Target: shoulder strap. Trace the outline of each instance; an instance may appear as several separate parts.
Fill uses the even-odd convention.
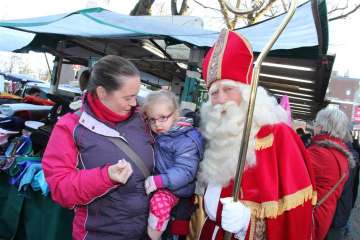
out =
[[[323,204],[332,193],[337,189],[340,184],[344,179],[346,176],[346,174],[343,174],[341,177],[331,189],[316,203],[315,208],[316,208]]]
[[[143,161],[137,153],[132,149],[130,147],[125,141],[119,138],[110,137],[106,137],[114,144],[128,156],[132,161],[140,170],[145,178],[147,178],[149,175],[150,177],[150,172]],[[82,113],[81,109],[73,113],[80,117]]]
[[[345,173],[343,173],[339,180],[336,183],[316,204],[315,207],[316,208],[323,204],[332,193],[337,189],[340,184],[345,178],[347,174]],[[333,156],[336,160],[338,164],[340,170],[341,172],[340,164],[337,157],[336,156],[330,149],[328,149],[329,151]]]
[[[140,170],[146,179],[149,175],[150,177],[150,172],[148,168],[146,166],[144,162],[139,156],[132,148],[131,150],[130,146],[121,139],[120,138],[108,137],[109,140],[114,144],[127,155]]]

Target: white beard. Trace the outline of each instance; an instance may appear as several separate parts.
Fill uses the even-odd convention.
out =
[[[204,119],[202,132],[207,140],[207,146],[204,154],[204,158],[200,164],[200,168],[198,176],[199,181],[208,184],[219,184],[223,186],[227,184],[235,175],[240,149],[240,144],[243,132],[246,113],[246,107],[244,103],[239,106],[233,102],[227,102],[226,104],[213,106],[209,103],[203,104],[201,111],[202,115],[200,119]],[[253,166],[256,162],[255,149],[255,137],[259,129],[257,126],[253,126],[250,135],[247,153],[246,162],[247,167]]]
[[[229,181],[235,177],[236,170],[239,156],[241,139],[242,138],[248,102],[243,100],[239,106],[234,102],[228,102],[222,105],[217,105],[213,106],[210,101],[202,105],[201,112],[202,132],[207,141],[204,157],[200,165],[198,176],[198,183],[200,189],[208,184],[214,184],[223,186],[227,185]],[[253,121],[249,139],[248,148],[246,157],[245,168],[250,168],[256,164],[255,142],[257,133],[262,126],[279,122],[283,122],[287,120],[286,112],[279,106],[274,98],[267,95],[265,90],[259,88],[257,98]],[[240,90],[244,100],[249,98],[249,93],[250,89],[245,86]]]

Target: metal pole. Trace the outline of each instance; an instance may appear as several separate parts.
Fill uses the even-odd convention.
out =
[[[244,167],[245,164],[249,138],[251,129],[256,98],[257,89],[259,78],[261,64],[272,47],[294,14],[296,9],[296,4],[297,0],[292,0],[289,10],[286,15],[284,19],[273,35],[272,37],[263,49],[257,59],[254,66],[253,73],[253,80],[251,85],[251,89],[250,98],[247,111],[247,117],[244,124],[244,130],[243,135],[241,141],[239,157],[235,178],[234,187],[232,195],[235,202],[239,200],[238,199],[242,178]],[[224,240],[228,240],[231,239],[231,233],[225,232]],[[227,4],[228,9],[235,13],[240,12],[229,8],[229,4]]]
[[[47,65],[50,76],[52,75],[52,73],[48,59],[46,53],[44,53],[45,58]]]
[[[63,54],[64,42],[62,41],[61,40],[58,44],[57,49],[60,53],[60,55],[56,56],[54,61],[54,65],[52,74],[52,78],[50,84],[50,92],[51,94],[55,94],[58,88],[59,83],[60,79],[61,72],[63,60]]]

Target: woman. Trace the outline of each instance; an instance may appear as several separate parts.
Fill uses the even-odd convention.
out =
[[[350,170],[348,179],[344,185],[342,193],[340,198],[338,201],[334,217],[329,231],[327,235],[327,240],[332,240],[345,239],[348,234],[350,230],[349,225],[350,227],[349,221],[352,209],[354,208],[356,199],[356,195],[358,188],[356,183],[358,178],[359,166],[359,153],[354,147],[356,147],[356,143],[353,139],[351,135],[351,128],[347,133],[348,137],[346,143],[348,148],[352,153],[355,164]]]
[[[321,240],[325,239],[333,219],[338,201],[342,193],[344,185],[348,178],[349,174],[349,166],[353,164],[352,155],[345,143],[345,140],[348,127],[348,120],[346,115],[340,109],[328,107],[318,112],[316,117],[314,129],[315,135],[308,149],[314,171],[316,189],[317,191],[317,203],[314,210],[315,235],[314,240]]]
[[[49,184],[53,200],[65,207],[75,209],[75,215],[73,223],[73,239],[142,239],[146,237],[146,226],[149,209],[148,204],[149,199],[145,192],[144,183],[145,175],[132,156],[124,153],[124,149],[120,148],[115,142],[120,140],[133,150],[142,162],[143,166],[149,173],[153,168],[153,161],[152,138],[141,116],[135,108],[137,104],[136,97],[140,87],[140,73],[133,64],[118,56],[106,56],[99,60],[94,66],[92,70],[84,99],[84,103],[81,110],[75,113],[67,114],[58,121],[52,133],[42,161],[44,171],[46,179]]]

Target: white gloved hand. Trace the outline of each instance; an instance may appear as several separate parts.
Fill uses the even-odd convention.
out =
[[[226,231],[233,233],[235,233],[235,237],[239,239],[243,239],[245,238],[248,227],[250,220],[251,213],[250,209],[240,202],[234,202],[232,197],[227,197],[229,198],[224,198],[220,199],[221,203],[223,204],[222,217],[221,222],[222,220],[222,228]]]
[[[149,195],[149,194],[157,189],[157,187],[155,183],[154,178],[153,176],[149,176],[145,181],[145,186],[146,194]]]

